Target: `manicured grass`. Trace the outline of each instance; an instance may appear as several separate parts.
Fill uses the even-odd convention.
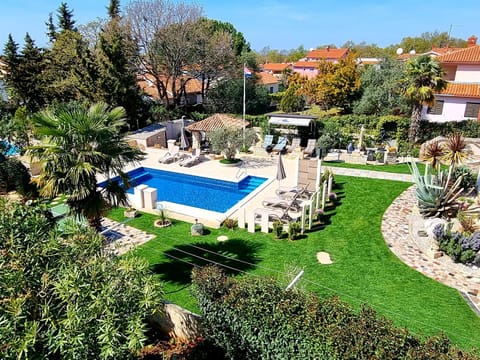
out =
[[[368,165],[358,164],[351,164],[342,162],[322,161],[322,165],[326,166],[347,168],[358,169],[383,172],[405,174],[410,174],[410,170],[407,163],[396,164],[374,165],[366,164]],[[418,162],[417,166],[420,172],[420,173],[424,173],[425,169],[425,164]],[[447,166],[442,165],[442,169],[447,169]]]
[[[464,348],[469,348],[480,345],[480,320],[456,291],[424,276],[402,263],[387,247],[380,231],[381,218],[387,207],[410,184],[400,182],[336,176],[340,204],[326,213],[329,217],[326,223],[297,241],[275,240],[272,234],[257,233],[252,234],[242,230],[211,229],[207,235],[200,237],[190,237],[190,224],[175,222],[170,228],[158,229],[153,227],[154,215],[143,214],[128,224],[156,234],[156,238],[137,249],[134,254],[147,258],[153,270],[165,283],[166,299],[194,311],[199,311],[189,291],[191,263],[202,265],[208,263],[197,256],[240,270],[239,276],[260,275],[273,277],[286,285],[301,268],[305,273],[297,286],[324,296],[337,295],[357,308],[366,303],[398,325],[406,327],[417,334],[430,335],[438,334],[443,331],[455,343]],[[328,251],[335,263],[331,265],[319,265],[315,256],[318,251]],[[112,218],[119,220],[124,218],[120,209],[111,213]],[[215,239],[220,235],[227,235],[231,240],[221,244]]]

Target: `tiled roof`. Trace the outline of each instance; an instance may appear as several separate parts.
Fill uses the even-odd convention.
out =
[[[455,83],[451,82],[447,84],[446,89],[441,92],[441,95],[463,97],[480,98],[480,83]]]
[[[340,59],[344,57],[345,57],[349,50],[346,48],[332,49],[334,48],[322,48],[324,49],[319,49],[311,50],[306,56],[307,58],[320,59]]]
[[[479,45],[473,46],[460,50],[440,56],[439,55],[438,60],[442,63],[466,64],[480,64],[480,47]]]
[[[318,68],[318,67],[320,64],[320,62],[316,61],[300,61],[293,63],[294,68],[295,67],[308,68]]]
[[[431,51],[440,55],[448,54],[459,50],[463,50],[465,48],[447,47],[432,47]]]
[[[228,115],[224,114],[219,114],[217,113],[203,120],[194,123],[185,127],[186,130],[191,131],[213,131],[217,130],[221,128],[242,128],[244,124],[242,119],[238,119]],[[245,121],[245,126],[249,125],[249,122]]]
[[[155,85],[155,81],[153,77],[149,74],[145,74],[137,77],[137,82],[140,88],[149,96],[157,99],[159,98],[157,89]],[[196,93],[201,93],[201,83],[198,79],[192,78],[194,79],[189,79],[185,86],[187,94]],[[171,86],[171,82],[169,82],[169,86],[167,90],[168,95],[170,98],[172,90]],[[180,81],[177,79],[177,92],[180,86]]]
[[[275,84],[279,83],[279,79],[271,74],[267,72],[263,71],[265,72],[259,72],[255,74],[258,76],[257,83],[265,85],[274,84]]]
[[[290,67],[293,65],[290,63],[266,63],[261,66],[265,71],[280,72],[281,72]]]

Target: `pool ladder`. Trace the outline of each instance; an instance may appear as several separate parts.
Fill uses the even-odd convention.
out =
[[[242,177],[246,176],[248,175],[247,170],[245,166],[245,162],[242,161],[242,163],[238,169],[236,174],[236,178],[239,179]]]

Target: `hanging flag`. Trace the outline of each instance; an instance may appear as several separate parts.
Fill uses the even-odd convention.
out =
[[[252,77],[252,71],[245,66],[244,67],[244,76],[248,78]]]

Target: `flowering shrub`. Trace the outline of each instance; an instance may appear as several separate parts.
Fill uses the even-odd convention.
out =
[[[445,229],[444,225],[439,224],[434,227],[433,231],[434,239],[438,242],[439,248],[452,258],[456,262],[467,264],[472,264],[480,267],[480,232],[475,232],[470,235],[467,233],[452,232],[450,228]]]
[[[332,192],[328,194],[328,198],[331,202],[335,202],[337,199],[337,194],[333,192]]]

